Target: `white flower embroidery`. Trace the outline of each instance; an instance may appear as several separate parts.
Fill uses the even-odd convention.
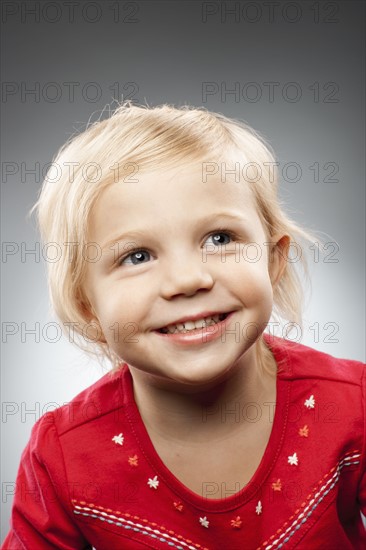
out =
[[[124,439],[123,435],[121,432],[119,435],[115,435],[112,439],[116,444],[123,445]]]
[[[313,395],[312,395],[306,400],[305,400],[304,404],[308,409],[316,407],[315,406],[315,400]]]
[[[258,501],[258,503],[256,507],[256,514],[259,515],[262,513],[262,505],[261,501]]]
[[[202,518],[199,518],[199,521],[201,525],[202,526],[206,528],[210,527],[209,526],[209,521],[208,521],[206,516]]]
[[[298,465],[298,459],[296,451],[294,454],[288,457],[288,463],[291,465]]]
[[[159,481],[156,474],[153,479],[149,478],[147,483],[151,489],[152,488],[157,489],[159,484]]]

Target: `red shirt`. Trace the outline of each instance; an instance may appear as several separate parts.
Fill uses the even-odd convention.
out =
[[[221,487],[207,479],[205,490],[221,496],[214,499],[203,498],[186,487],[168,470],[155,451],[134,401],[131,375],[126,364],[118,373],[105,375],[98,382],[79,394],[71,403],[44,415],[33,427],[29,443],[23,452],[17,478],[10,531],[1,548],[39,550],[62,549],[133,550],[151,548],[162,550],[276,550],[281,548],[318,549],[360,549],[366,547],[366,536],[359,510],[366,515],[365,434],[365,365],[358,361],[338,359],[305,346],[265,335],[279,367],[277,378],[277,401],[270,438],[260,465],[249,483],[238,493],[234,487]],[[254,422],[261,414],[273,415],[273,403],[265,409],[249,403],[244,414]]]

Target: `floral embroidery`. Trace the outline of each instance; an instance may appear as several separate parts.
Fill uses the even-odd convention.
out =
[[[315,400],[313,395],[312,395],[306,400],[305,400],[304,404],[308,409],[316,407],[315,406]]]
[[[123,435],[121,432],[119,435],[115,435],[112,439],[116,444],[123,445],[124,439]]]
[[[151,489],[152,488],[157,489],[159,485],[159,481],[156,474],[153,479],[149,478],[147,483]]]
[[[97,521],[104,522],[114,525],[122,530],[130,531],[132,530],[144,537],[146,541],[150,538],[156,542],[157,538],[160,542],[165,542],[167,547],[179,550],[210,550],[205,546],[201,545],[164,526],[149,520],[143,517],[128,513],[122,513],[121,511],[103,507],[96,504],[79,501],[72,499],[73,509],[73,513],[79,516],[85,516]],[[149,548],[152,547],[147,543]]]
[[[138,456],[136,455],[133,456],[128,458],[128,462],[130,465],[131,466],[138,466]]]
[[[242,524],[242,522],[240,516],[238,516],[234,519],[232,519],[230,523],[232,528],[239,529],[241,528]]]
[[[182,512],[184,507],[183,505],[179,500],[178,502],[174,501],[174,506],[177,511]]]
[[[257,550],[272,550],[281,548],[286,545],[290,539],[311,517],[314,511],[328,494],[334,489],[340,478],[340,471],[345,467],[351,466],[356,464],[360,464],[360,459],[361,455],[357,449],[349,453],[345,456],[320,480],[318,484],[294,513],[282,526],[266,540],[262,544]]]
[[[308,437],[309,433],[309,427],[306,425],[303,426],[303,427],[299,429],[298,434],[302,437]]]
[[[202,526],[206,528],[210,527],[209,526],[209,521],[208,521],[206,516],[202,518],[199,518],[199,521],[201,525]]]
[[[272,483],[272,489],[275,491],[281,491],[282,489],[282,483],[280,479],[276,479],[278,480]]]
[[[298,465],[298,459],[296,451],[294,454],[288,457],[288,463],[291,465]]]
[[[261,501],[258,501],[258,503],[255,510],[257,515],[260,515],[262,512],[262,505]]]

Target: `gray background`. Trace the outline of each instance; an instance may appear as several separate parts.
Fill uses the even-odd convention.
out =
[[[149,1],[130,2],[108,1],[102,2],[74,2],[74,14],[61,2],[40,2],[35,14],[29,12],[36,2],[6,2],[2,16],[3,32],[2,83],[2,241],[20,249],[16,254],[2,257],[2,435],[2,539],[8,530],[12,490],[20,458],[32,426],[41,414],[69,400],[103,374],[100,367],[67,341],[48,329],[46,324],[54,320],[49,309],[43,258],[21,255],[22,248],[34,249],[38,238],[34,222],[25,216],[36,200],[42,175],[26,173],[38,163],[41,170],[69,136],[90,118],[97,118],[104,106],[123,94],[137,102],[191,104],[245,120],[270,140],[281,164],[281,195],[291,216],[329,241],[339,244],[336,254],[310,262],[314,285],[304,317],[303,343],[336,356],[365,360],[365,278],[364,95],[365,91],[364,50],[364,2],[280,2],[239,2]],[[202,96],[203,83],[211,82],[212,95]],[[293,167],[285,163],[296,163],[302,169],[298,181]],[[38,324],[40,337],[25,333]],[[269,96],[269,82],[276,82],[273,98]],[[319,163],[319,182],[314,176],[314,163]],[[339,172],[328,182],[333,167],[339,165]],[[236,87],[240,96],[224,92]],[[236,15],[226,12],[238,5]],[[13,327],[14,335],[5,334]],[[35,94],[25,93],[33,87]]]

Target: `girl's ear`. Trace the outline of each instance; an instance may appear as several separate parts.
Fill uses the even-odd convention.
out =
[[[274,236],[272,239],[272,245],[270,250],[269,259],[269,272],[272,285],[273,289],[278,284],[284,272],[288,260],[288,256],[290,244],[290,237],[287,235],[279,236]]]

